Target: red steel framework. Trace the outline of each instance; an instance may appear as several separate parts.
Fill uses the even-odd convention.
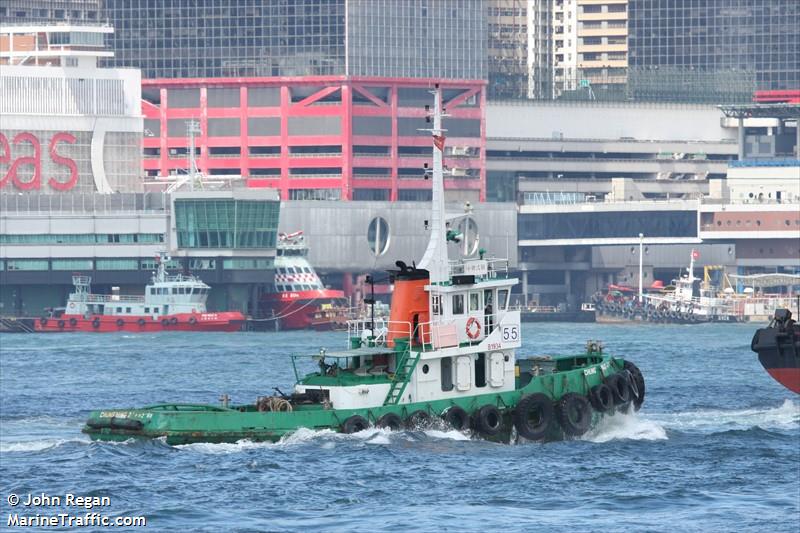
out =
[[[156,104],[143,99],[144,118],[160,120],[159,136],[144,136],[144,148],[159,150],[155,156],[145,150],[144,169],[152,175],[166,176],[186,167],[186,157],[170,157],[170,149],[188,147],[189,140],[184,132],[179,136],[169,136],[168,119],[193,119],[200,123],[200,131],[195,140],[200,151],[197,163],[201,172],[212,175],[217,169],[235,170],[245,178],[249,187],[269,187],[278,189],[283,200],[289,199],[292,189],[339,189],[343,200],[351,200],[355,189],[388,189],[390,201],[398,200],[398,191],[404,189],[430,189],[432,183],[424,177],[423,165],[430,162],[426,155],[400,155],[399,147],[430,147],[432,141],[426,135],[402,136],[398,134],[398,118],[425,118],[426,112],[422,104],[401,105],[398,95],[401,88],[427,89],[437,84],[450,95],[443,105],[451,118],[480,120],[480,135],[471,137],[447,136],[445,166],[460,169],[461,176],[445,177],[445,187],[449,190],[474,191],[481,202],[485,199],[486,183],[485,81],[331,76],[308,77],[219,78],[205,79],[161,79],[143,80],[143,93],[157,89],[160,99]],[[335,135],[289,135],[289,119],[293,117],[340,117],[340,133]],[[354,117],[391,117],[391,135],[353,135]],[[280,105],[257,107],[248,105],[248,91],[255,87],[280,88]],[[280,136],[250,136],[248,130],[248,118],[271,117],[280,119]],[[239,88],[239,105],[234,107],[209,107],[208,88]],[[239,136],[208,136],[208,121],[213,118],[239,118],[240,128]],[[169,107],[170,89],[199,89],[199,107]],[[291,147],[338,146],[342,153],[330,154],[300,154],[291,152]],[[239,147],[240,155],[209,157],[209,147]],[[387,148],[386,154],[354,154],[353,146],[381,146]],[[352,173],[354,168],[373,168],[390,169],[388,175],[372,176]],[[302,175],[302,169],[330,169],[341,169],[341,175]],[[250,147],[280,147],[270,156],[250,154]],[[261,173],[276,173],[268,176],[252,175],[254,169],[265,169]],[[419,169],[418,173],[399,174],[398,169]],[[308,95],[298,100],[293,91]],[[452,154],[452,147],[458,147],[459,153]],[[427,127],[421,119],[419,127]]]

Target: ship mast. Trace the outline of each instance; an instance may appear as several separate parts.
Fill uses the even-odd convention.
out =
[[[431,286],[449,281],[449,270],[446,235],[447,231],[446,227],[443,176],[443,168],[444,130],[441,126],[441,120],[443,116],[441,106],[441,93],[437,83],[434,90],[430,91],[434,96],[434,109],[432,114],[433,128],[420,130],[431,132],[433,145],[432,194],[432,216],[429,227],[431,232],[427,248],[418,267],[429,270]]]

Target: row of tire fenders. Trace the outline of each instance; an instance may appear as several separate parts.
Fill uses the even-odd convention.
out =
[[[178,320],[176,316],[169,318],[163,318],[161,321],[161,325],[165,328],[178,324]],[[94,329],[100,328],[101,322],[99,317],[95,317],[91,323]],[[114,323],[119,327],[123,327],[126,323],[124,319],[118,318]],[[69,326],[74,327],[78,324],[78,319],[74,317],[69,319]],[[56,325],[60,328],[64,328],[67,323],[64,319],[59,319]],[[136,323],[142,327],[146,325],[147,321],[143,318],[139,318]],[[45,327],[48,323],[49,319],[43,316],[40,320],[40,324]],[[187,322],[192,325],[196,324],[197,320],[195,317],[190,317]]]
[[[622,371],[607,377],[604,382],[591,388],[588,395],[571,392],[566,392],[555,403],[545,393],[535,393],[524,395],[513,409],[503,411],[495,405],[489,404],[480,407],[471,414],[458,405],[449,406],[440,416],[445,425],[459,431],[473,429],[483,436],[492,437],[504,432],[504,414],[510,414],[512,423],[519,436],[532,441],[543,441],[554,429],[554,424],[558,424],[566,436],[575,437],[583,435],[591,427],[593,410],[599,413],[628,412],[631,408],[638,411],[644,401],[645,389],[644,379],[639,369],[627,360]],[[395,431],[405,428],[412,429],[432,425],[434,418],[429,411],[416,410],[404,419],[396,413],[388,413],[377,419],[374,426]],[[367,419],[359,415],[353,415],[344,420],[340,428],[342,433],[351,434],[367,429],[370,425]]]

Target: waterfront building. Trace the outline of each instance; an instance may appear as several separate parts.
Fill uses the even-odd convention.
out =
[[[256,308],[258,298],[271,284],[279,211],[278,197],[274,190],[180,191],[170,195],[143,192],[141,82],[138,69],[98,67],[98,60],[113,55],[104,46],[104,38],[114,32],[110,26],[80,24],[44,25],[0,26],[0,259],[0,315],[41,315],[43,308],[63,305],[71,288],[72,274],[76,272],[93,277],[95,293],[110,294],[115,286],[130,294],[140,293],[156,267],[154,258],[163,251],[171,254],[170,269],[194,272],[213,287],[208,304],[211,310],[228,309],[246,311]]]
[[[276,187],[284,200],[424,201],[430,198],[430,183],[423,168],[430,155],[430,135],[426,130],[424,106],[431,101],[428,88],[438,81],[386,78],[328,77],[283,78],[145,80],[143,92],[144,130],[144,169],[153,182],[180,172],[187,166],[187,121],[198,121],[197,161],[200,171],[211,176],[242,176],[249,187]],[[449,169],[445,184],[450,199],[476,202],[484,198],[485,160],[483,107],[485,98],[483,82],[440,81],[449,117],[445,155]]]
[[[62,306],[72,288],[72,274],[91,275],[94,293],[111,294],[116,286],[122,294],[141,294],[156,268],[156,256],[165,251],[172,257],[167,267],[173,272],[192,272],[212,287],[208,302],[209,310],[237,310],[247,313],[255,311],[260,294],[271,289],[280,204],[275,191],[264,189],[252,190],[242,189],[231,191],[181,191],[170,195],[149,193],[79,194],[65,191],[48,194],[0,194],[0,315],[40,316],[44,308]]]
[[[114,55],[104,47],[104,40],[114,29],[105,25],[44,25],[0,26],[0,153],[0,192],[47,193],[65,191],[85,193],[141,190],[141,142],[143,125],[141,111],[141,78],[138,70],[127,68],[100,68],[97,61]]]

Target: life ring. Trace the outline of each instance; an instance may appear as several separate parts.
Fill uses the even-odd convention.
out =
[[[611,390],[615,405],[617,406],[627,404],[631,398],[631,391],[629,383],[625,376],[620,373],[608,377],[605,383]]]
[[[194,325],[197,323],[197,319],[193,316],[188,319],[189,324]]]
[[[461,431],[468,429],[470,425],[470,416],[464,409],[456,405],[454,405],[444,410],[446,411],[442,414],[442,418],[446,424],[456,430]]]
[[[572,392],[568,392],[561,397],[556,405],[556,413],[559,423],[566,434],[572,436],[579,436],[584,434],[590,428],[592,416],[590,402],[585,396]]]
[[[58,323],[58,327],[63,329],[65,326],[65,321],[63,320],[59,320]]]
[[[502,428],[502,415],[499,409],[493,405],[485,405],[476,412],[474,419],[475,428],[481,433],[488,436],[493,436],[498,434]]]
[[[363,417],[359,415],[353,415],[344,421],[341,427],[341,432],[346,434],[350,434],[359,432],[364,430],[368,428],[369,424],[367,420]]]
[[[612,409],[614,404],[612,393],[610,389],[607,385],[601,383],[601,384],[595,386],[590,389],[589,398],[592,405],[597,412],[606,412]]]
[[[143,327],[144,326],[146,322],[145,319],[141,318],[140,317],[137,321],[138,325]]]
[[[100,320],[99,318],[95,318],[92,322],[92,326],[96,329],[100,327]]]
[[[409,415],[405,422],[405,426],[409,429],[418,429],[429,425],[431,418],[429,414],[425,411],[421,410],[417,410]]]
[[[546,437],[550,429],[554,416],[554,408],[549,398],[544,393],[535,393],[523,397],[518,403],[513,414],[514,425],[519,435],[526,439],[535,441],[542,440]]]
[[[69,308],[74,308],[75,306],[75,304],[71,302],[70,304],[69,302]]]
[[[393,431],[399,431],[402,427],[402,420],[398,414],[392,413],[387,413],[378,419],[376,423],[376,427],[381,428],[389,429]]]
[[[467,336],[471,339],[477,339],[480,335],[481,331],[481,327],[479,321],[474,317],[470,317],[466,323],[465,329]]]

